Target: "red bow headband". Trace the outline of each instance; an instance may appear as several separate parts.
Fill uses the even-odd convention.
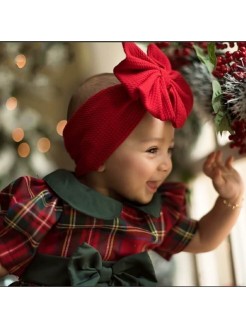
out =
[[[193,106],[193,98],[191,90],[187,83],[179,72],[172,70],[169,60],[163,52],[154,44],[149,44],[146,55],[135,43],[129,42],[124,42],[123,46],[127,57],[114,68],[114,73],[121,83],[100,91],[83,103],[68,122],[63,133],[65,146],[69,154],[76,164],[76,174],[79,176],[98,169],[124,140],[127,138],[143,117],[146,111],[155,117],[163,121],[171,121],[174,127],[180,128],[183,125]]]

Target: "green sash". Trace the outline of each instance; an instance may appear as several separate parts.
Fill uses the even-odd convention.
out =
[[[154,287],[157,283],[152,263],[147,252],[127,256],[116,262],[107,261],[103,261],[98,251],[87,243],[83,243],[76,251],[71,258],[67,258],[47,255],[37,254],[24,274],[20,279],[27,283],[32,283],[43,286],[69,286],[82,287],[105,286],[147,286]]]

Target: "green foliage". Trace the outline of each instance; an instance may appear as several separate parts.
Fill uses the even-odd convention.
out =
[[[212,85],[212,107],[215,114],[214,118],[215,128],[218,133],[222,133],[223,131],[227,131],[232,132],[229,119],[224,109],[221,101],[222,95],[222,91],[220,82],[212,75],[212,73],[216,65],[216,61],[215,44],[214,42],[209,42],[207,48],[208,54],[205,53],[203,49],[196,45],[193,46],[195,50],[196,54],[199,59],[206,67],[208,71],[211,75]]]
[[[204,63],[210,74],[213,70],[215,66],[216,65],[212,62],[214,61],[212,51],[212,45],[210,48],[210,54],[205,54],[204,50],[198,46],[197,45],[193,45],[194,48],[197,56],[200,61]],[[213,61],[210,60],[212,59]]]

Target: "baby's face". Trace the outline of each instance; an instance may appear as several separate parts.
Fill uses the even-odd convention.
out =
[[[106,187],[106,194],[111,197],[118,199],[124,198],[144,204],[150,202],[158,188],[165,180],[170,173],[172,168],[172,162],[171,157],[174,144],[174,128],[170,122],[163,122],[147,113],[142,120],[128,137],[107,160],[105,164],[104,180]]]

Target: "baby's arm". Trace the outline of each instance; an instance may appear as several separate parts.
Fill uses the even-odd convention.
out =
[[[0,278],[3,277],[8,274],[8,272],[0,263]]]
[[[239,215],[243,197],[244,188],[242,180],[239,174],[232,166],[233,158],[229,157],[223,164],[220,151],[210,154],[204,164],[204,173],[211,178],[215,189],[219,195],[212,210],[202,217],[198,225],[198,229],[192,240],[184,250],[185,251],[193,253],[197,253],[210,251],[214,249],[227,237],[235,223]]]

